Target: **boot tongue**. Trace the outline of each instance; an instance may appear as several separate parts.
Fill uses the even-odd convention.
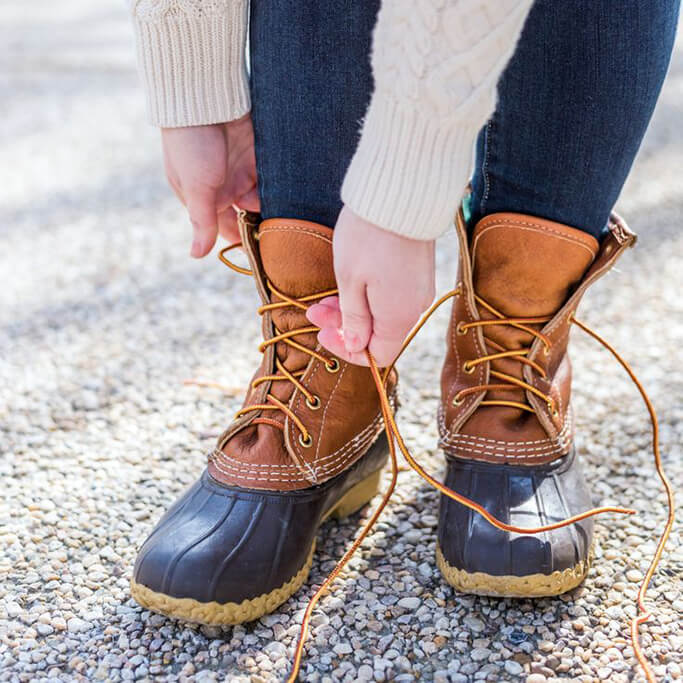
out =
[[[258,239],[261,264],[266,281],[284,295],[297,299],[336,288],[333,265],[331,229],[308,221],[281,219],[267,219],[260,224]],[[283,333],[299,328],[310,326],[303,310],[293,306],[272,309],[271,314],[277,332]],[[306,367],[311,358],[308,354],[283,342],[277,342],[276,347],[277,357],[291,373]],[[291,383],[282,381],[274,383],[272,391],[280,400],[287,401],[293,390]],[[317,346],[317,335],[313,333],[298,334],[292,341],[312,349]],[[274,303],[283,300],[270,290],[270,301]]]
[[[594,259],[598,249],[598,242],[588,234],[558,223],[519,214],[503,213],[487,216],[476,225],[471,242],[474,292],[505,317],[520,318],[551,316],[561,308]],[[508,325],[493,325],[484,328],[487,352],[491,353],[528,348],[535,339],[530,333]],[[511,357],[491,361],[491,370],[523,379],[523,365]],[[492,400],[526,402],[524,389],[512,390],[489,390],[487,397]],[[493,407],[501,416],[514,421],[524,417],[517,408]],[[496,317],[483,306],[478,304],[479,314],[483,320]],[[527,325],[540,330],[544,323]]]
[[[471,242],[474,292],[506,317],[531,317],[552,315],[563,305],[594,259],[599,247],[597,240],[586,233],[561,224],[520,214],[500,213],[485,217],[475,227]]]
[[[259,231],[259,246],[261,259],[265,276],[277,290],[294,299],[336,288],[333,265],[332,248],[332,229],[310,222],[299,220],[270,219],[262,222]]]

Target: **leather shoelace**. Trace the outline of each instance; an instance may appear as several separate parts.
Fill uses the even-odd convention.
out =
[[[490,319],[473,321],[468,323],[460,322],[456,327],[456,334],[466,335],[471,328],[508,325],[523,331],[541,340],[546,354],[550,351],[551,344],[547,337],[534,328],[528,326],[532,324],[540,325],[551,320],[551,316],[518,318],[506,317],[477,295],[473,295],[476,302],[496,317]],[[489,374],[502,382],[497,384],[484,384],[464,389],[456,394],[452,402],[457,407],[467,395],[493,390],[504,391],[523,389],[534,394],[543,400],[554,417],[557,417],[558,413],[553,399],[530,384],[514,376],[491,369]],[[531,350],[530,347],[512,350],[507,349],[484,335],[486,345],[495,348],[496,352],[481,356],[475,359],[464,362],[462,370],[469,374],[473,373],[478,365],[503,358],[509,358],[530,366],[545,379],[546,371],[537,363],[527,357]],[[490,399],[481,401],[479,405],[488,406],[502,406],[511,407],[534,413],[534,409],[527,404],[516,401]],[[459,287],[453,290],[453,296],[458,295],[462,292]]]
[[[381,373],[371,353],[366,350],[366,356],[378,394],[390,452],[391,480],[380,502],[351,545],[310,599],[304,614],[290,674],[286,683],[294,683],[298,678],[310,621],[314,608],[350,560],[370,532],[391,498],[397,482],[398,468],[396,445],[411,468],[422,478],[444,495],[478,513],[492,525],[504,531],[530,535],[555,530],[597,515],[606,513],[635,514],[633,509],[608,506],[594,508],[556,523],[532,528],[520,527],[502,522],[477,503],[451,490],[423,469],[410,453],[400,433],[386,389],[386,381],[395,363],[430,317],[444,302],[461,293],[457,288],[442,296],[428,309],[406,339],[393,363]],[[655,678],[639,643],[639,626],[652,618],[644,603],[647,589],[659,563],[674,522],[674,496],[672,487],[663,470],[660,453],[658,420],[654,407],[642,385],[629,365],[611,345],[593,330],[572,316],[570,320],[609,351],[627,373],[640,393],[651,418],[654,464],[667,496],[668,510],[667,522],[637,595],[637,615],[631,620],[630,632],[634,653],[649,682],[654,683]],[[494,315],[495,319],[462,324],[461,334],[468,328],[498,324],[512,325],[542,340],[547,350],[551,344],[543,334],[527,325],[547,322],[550,318],[506,318],[481,298],[476,297],[477,302]],[[269,282],[269,289],[281,300],[260,306],[259,313],[292,305],[305,311],[309,303],[337,293],[336,289],[295,300],[279,292]],[[278,334],[261,344],[261,351],[280,340],[327,364],[336,359],[328,359],[294,341],[292,337],[300,334],[319,331],[316,325]],[[553,411],[552,399],[525,382],[504,373],[496,373],[497,378],[505,380],[505,384],[479,386],[464,390],[461,394],[494,389],[523,388],[541,396]],[[471,366],[504,357],[513,357],[545,374],[542,368],[526,357],[529,349],[510,351],[500,347],[498,351],[469,362]],[[283,375],[269,375],[255,381],[291,381],[308,399],[313,397],[298,380],[305,371],[289,372],[277,361],[277,367]],[[305,438],[308,432],[288,406],[275,399],[274,403],[254,405],[239,411],[237,415],[253,410],[281,410],[293,419],[301,431],[300,438]],[[253,275],[251,270],[238,266],[224,257],[225,251],[242,246],[237,244],[220,251],[219,259],[236,272]],[[529,406],[517,402],[492,400],[481,404],[507,405],[534,412]],[[260,420],[281,428],[281,423],[260,417]],[[497,346],[491,340],[487,340],[491,346]]]
[[[329,372],[338,372],[340,365],[336,358],[325,358],[322,354],[295,341],[296,336],[318,332],[319,328],[315,326],[306,326],[282,332],[273,324],[276,334],[259,345],[259,351],[264,353],[268,347],[281,342],[320,361]],[[280,411],[290,418],[299,430],[299,441],[302,446],[307,448],[312,445],[312,438],[304,423],[285,403],[268,393],[264,399],[268,402],[249,405],[237,411],[235,419],[254,411]],[[320,398],[311,393],[299,380],[305,373],[305,368],[291,373],[276,356],[275,365],[280,374],[264,375],[253,380],[251,384],[252,390],[264,382],[288,381],[303,394],[308,407],[315,410],[321,406]],[[329,290],[300,298],[292,298],[279,291],[269,280],[265,283],[273,296],[280,300],[261,305],[257,310],[259,316],[269,311],[290,307],[294,307],[306,311],[310,303],[338,293],[336,289]],[[219,251],[219,260],[236,272],[253,276],[252,271],[237,265],[224,256],[228,251],[242,246],[240,242]],[[258,415],[251,423],[265,423],[284,431],[284,423]]]

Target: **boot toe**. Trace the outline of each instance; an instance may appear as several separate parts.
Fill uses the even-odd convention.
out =
[[[463,592],[510,597],[536,597],[561,594],[581,583],[589,567],[593,525],[592,518],[548,532],[530,535],[505,532],[495,527],[480,515],[446,497],[441,498],[437,554],[437,562],[447,581]],[[446,486],[478,503],[501,521],[527,528],[543,526],[566,519],[591,507],[590,497],[578,461],[573,452],[564,458],[549,465],[531,467],[480,463],[453,458],[449,460]]]
[[[204,472],[203,476],[169,509],[142,546],[135,565],[131,587],[134,598],[144,606],[167,615],[203,623],[239,623],[256,618],[274,609],[296,591],[305,580],[311,565],[316,526],[309,521],[319,513],[320,502],[308,496],[284,496],[271,492],[252,491],[221,485]],[[300,523],[306,516],[310,523]]]

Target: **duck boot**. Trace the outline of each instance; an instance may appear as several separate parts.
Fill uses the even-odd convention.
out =
[[[617,258],[636,239],[619,218],[611,216],[609,233],[600,244],[590,235],[566,225],[521,214],[503,213],[486,216],[468,233],[462,209],[456,221],[460,252],[458,280],[447,340],[447,353],[441,379],[442,398],[439,413],[440,444],[447,457],[446,486],[477,503],[501,521],[522,528],[546,526],[592,508],[591,496],[574,449],[570,395],[571,371],[567,348],[571,322],[585,290],[611,267]],[[472,510],[441,496],[436,562],[447,582],[462,592],[504,597],[536,597],[562,594],[581,583],[590,567],[593,518],[554,530],[531,535],[501,531]]]
[[[317,329],[306,320],[305,311],[310,304],[336,292],[332,253],[332,230],[304,220],[270,219],[258,224],[250,219],[241,221],[242,245],[249,258],[252,270],[238,269],[254,276],[262,301],[263,359],[250,384],[243,406],[218,442],[202,475],[165,514],[139,551],[131,584],[132,595],[142,606],[172,617],[207,624],[233,624],[253,620],[276,609],[305,582],[312,564],[317,529],[329,516],[342,517],[358,510],[376,493],[388,450],[377,392],[369,369],[348,364],[330,355],[317,341]],[[387,382],[391,397],[395,393],[396,375]]]

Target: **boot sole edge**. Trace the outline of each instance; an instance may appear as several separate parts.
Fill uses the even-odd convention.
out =
[[[275,610],[297,591],[305,583],[311,569],[315,547],[314,541],[305,563],[297,573],[280,587],[254,598],[246,599],[239,603],[234,602],[220,603],[216,601],[208,602],[201,602],[192,598],[179,598],[155,591],[131,579],[130,585],[131,595],[140,606],[168,617],[206,625],[235,625],[255,620]]]
[[[593,554],[591,549],[586,560],[564,570],[546,574],[538,573],[520,576],[510,575],[491,575],[484,572],[468,572],[449,564],[437,541],[436,548],[436,564],[446,582],[460,592],[485,596],[505,598],[537,598],[557,596],[575,588],[583,582],[590,568]]]

